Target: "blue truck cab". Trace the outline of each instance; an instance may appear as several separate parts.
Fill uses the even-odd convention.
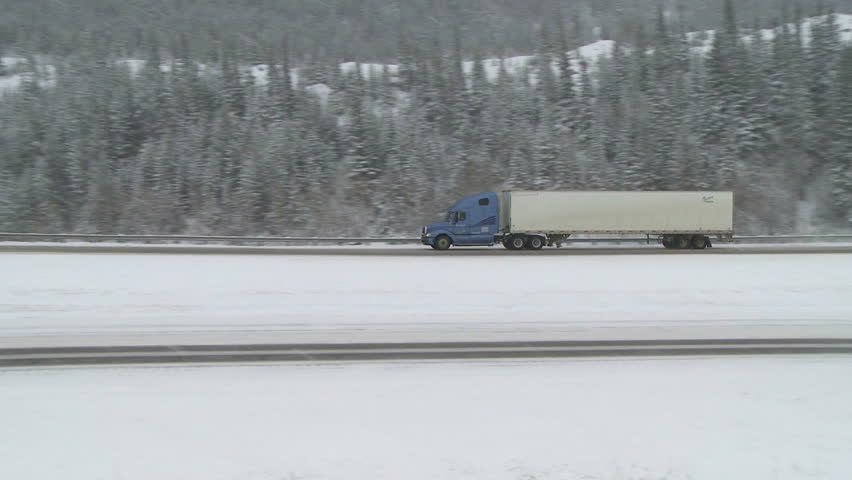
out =
[[[461,246],[493,246],[498,233],[499,203],[498,194],[491,192],[467,196],[449,208],[443,222],[432,223],[423,227],[421,234],[421,242],[439,250],[445,250],[452,245]]]

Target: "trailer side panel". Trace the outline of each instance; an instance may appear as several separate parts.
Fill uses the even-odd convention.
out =
[[[568,233],[637,233],[665,234],[690,233],[733,234],[733,192],[657,192],[653,191],[633,192],[604,191],[558,192],[504,191],[503,209],[507,210],[511,232]]]

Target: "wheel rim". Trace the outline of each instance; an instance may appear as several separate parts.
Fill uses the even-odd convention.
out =
[[[437,248],[443,250],[449,248],[450,242],[448,241],[450,240],[445,237],[440,237],[435,241]]]
[[[540,238],[534,237],[536,238],[531,239],[530,242],[530,246],[534,249],[538,249],[542,247],[542,242]]]
[[[512,239],[512,245],[515,249],[519,249],[523,248],[524,244],[524,239],[520,237],[517,237]]]

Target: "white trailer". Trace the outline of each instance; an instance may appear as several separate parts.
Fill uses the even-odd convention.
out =
[[[521,236],[528,243],[530,237],[540,236],[549,244],[560,241],[572,234],[636,234],[662,236],[663,245],[669,248],[704,248],[710,245],[709,235],[729,240],[733,235],[733,192],[715,191],[504,191],[501,195],[501,208],[499,225],[503,243],[511,248],[513,236],[517,245]]]

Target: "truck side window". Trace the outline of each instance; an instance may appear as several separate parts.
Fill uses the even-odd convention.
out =
[[[487,198],[483,198],[479,200],[479,205],[482,206],[488,206],[489,204],[489,199]]]
[[[458,222],[462,222],[466,220],[466,213],[464,212],[458,212],[458,216],[457,220]]]

